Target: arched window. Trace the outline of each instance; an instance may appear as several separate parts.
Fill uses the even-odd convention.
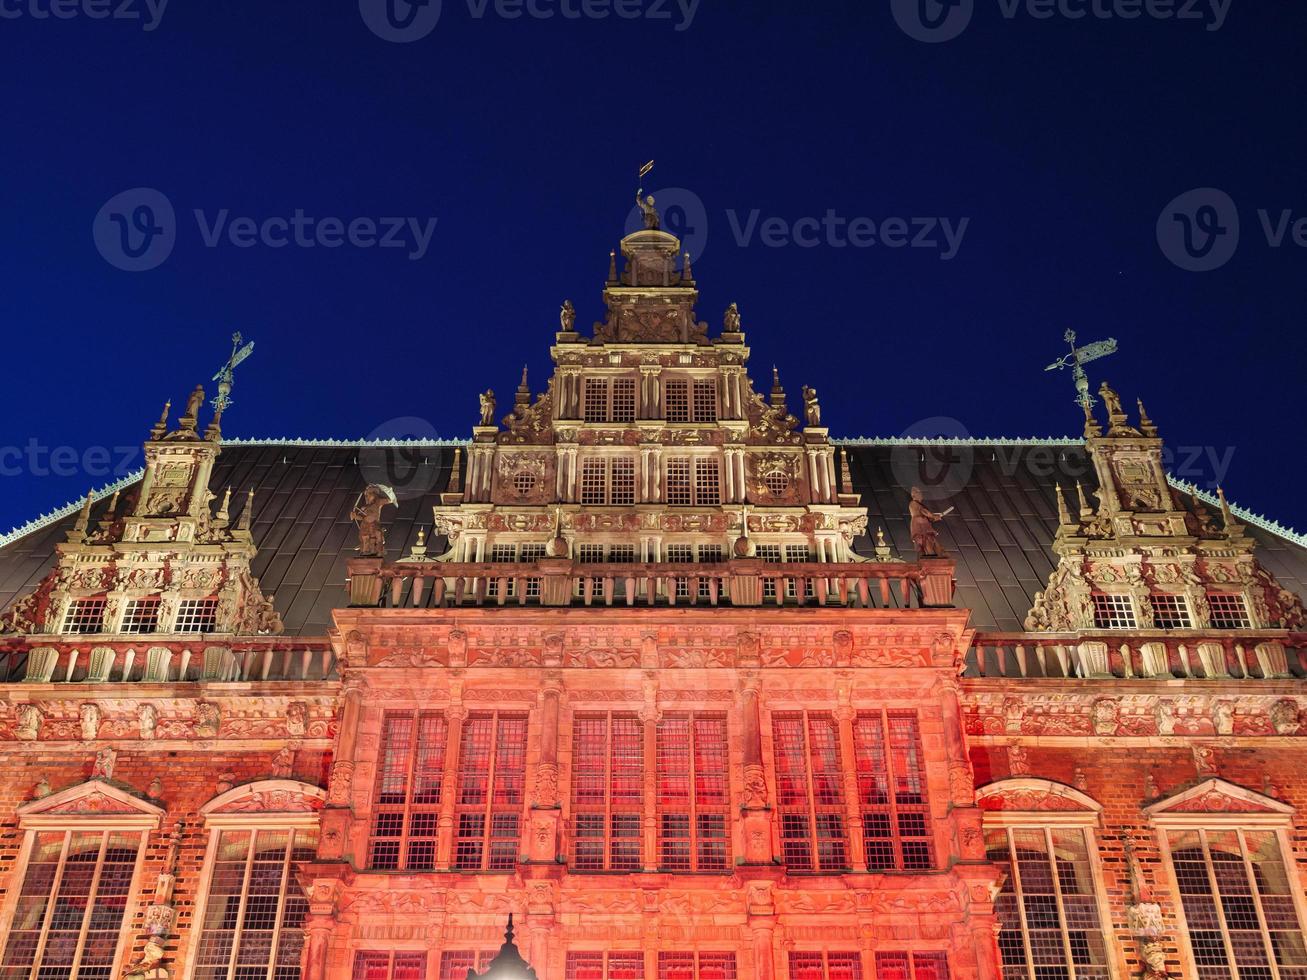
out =
[[[998,940],[1004,980],[1109,980],[1108,951],[1103,925],[1108,920],[1101,907],[1101,892],[1096,875],[1093,830],[1100,808],[1092,799],[1066,786],[1040,779],[1010,779],[984,787],[977,793],[984,815],[987,857],[1002,870],[1001,889],[994,906],[1001,928]]]

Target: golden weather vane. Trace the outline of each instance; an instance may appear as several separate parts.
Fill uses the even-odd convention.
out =
[[[1071,345],[1071,352],[1046,367],[1046,372],[1071,367],[1078,395],[1076,401],[1087,410],[1093,407],[1095,400],[1089,392],[1089,381],[1082,365],[1117,352],[1118,347],[1117,342],[1113,337],[1079,347],[1076,346],[1076,333],[1069,328],[1064,335],[1064,340]]]

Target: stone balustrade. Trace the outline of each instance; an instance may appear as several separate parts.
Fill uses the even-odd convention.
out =
[[[890,609],[949,607],[953,601],[955,564],[946,559],[929,559],[916,563],[767,563],[754,559],[738,559],[716,563],[641,563],[637,564],[579,563],[566,558],[517,563],[385,562],[379,559],[354,559],[349,566],[349,604],[356,607],[417,608],[530,605],[547,606],[731,606],[735,607],[826,606]]]

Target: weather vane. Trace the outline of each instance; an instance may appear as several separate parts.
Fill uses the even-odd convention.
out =
[[[243,338],[239,330],[232,335],[232,352],[227,361],[213,377],[213,380],[218,382],[218,395],[211,401],[215,409],[220,415],[232,402],[229,396],[234,380],[234,368],[242,362],[252,353],[255,343],[251,341],[242,347]]]
[[[1076,402],[1087,410],[1093,407],[1096,401],[1089,392],[1089,382],[1083,365],[1116,352],[1118,348],[1117,340],[1111,338],[1077,347],[1075,331],[1068,329],[1064,336],[1064,340],[1071,345],[1071,352],[1047,367],[1046,372],[1071,367],[1078,395]]]

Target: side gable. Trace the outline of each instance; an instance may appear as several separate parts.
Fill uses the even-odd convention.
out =
[[[1219,778],[1213,777],[1158,801],[1144,808],[1144,813],[1157,822],[1190,822],[1194,819],[1206,819],[1215,814],[1247,815],[1272,818],[1277,822],[1286,822],[1294,812],[1293,806]]]
[[[71,820],[86,820],[89,826],[129,829],[156,830],[160,827],[164,813],[163,809],[138,797],[115,785],[100,779],[92,779],[43,798],[24,803],[16,809],[21,829],[41,829],[67,826]]]

